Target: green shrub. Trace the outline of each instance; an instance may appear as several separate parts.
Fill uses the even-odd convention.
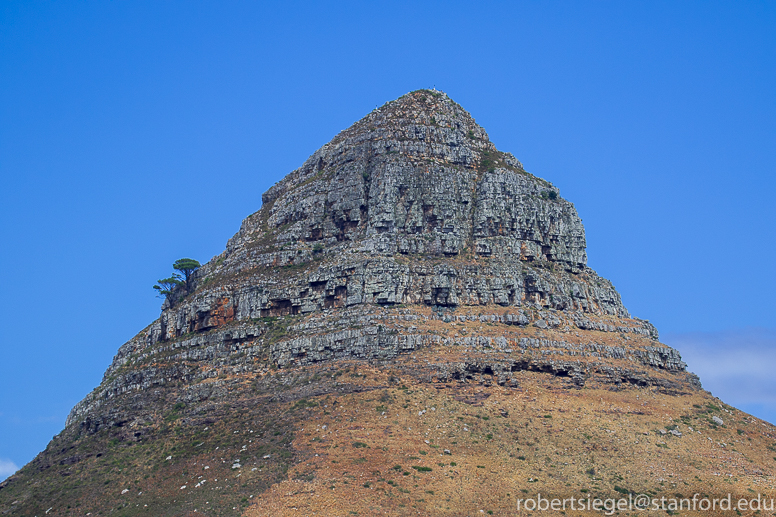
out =
[[[310,401],[306,399],[301,399],[295,403],[294,406],[295,409],[307,408],[311,408],[316,407],[319,405],[317,401]]]

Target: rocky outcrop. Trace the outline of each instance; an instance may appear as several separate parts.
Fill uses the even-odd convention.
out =
[[[498,151],[489,140],[486,132],[459,106],[442,93],[410,94],[379,108],[312,155],[304,164],[262,195],[263,209],[246,219],[238,233],[229,242],[219,270],[232,272],[269,264],[289,265],[308,258],[317,244],[338,252],[343,250],[387,256],[402,254],[434,257],[477,256],[557,263],[561,268],[576,272],[584,270],[586,262],[584,230],[573,205],[560,197],[556,187],[528,173],[512,155]]]
[[[162,316],[159,334],[150,339],[170,339],[186,333],[208,330],[235,319],[302,314],[360,304],[420,304],[451,307],[495,304],[503,306],[532,306],[628,317],[616,290],[586,266],[584,229],[572,204],[562,199],[554,186],[526,172],[513,156],[496,150],[486,134],[462,108],[440,92],[418,92],[386,104],[346,130],[262,196],[262,209],[245,220],[240,230],[228,243],[226,251],[199,271],[199,290],[176,307],[167,307]]]
[[[506,384],[514,371],[541,371],[572,378],[579,387],[592,380],[650,385],[673,373],[693,385],[677,352],[657,342],[657,330],[647,322],[631,318],[612,284],[587,267],[584,228],[574,208],[551,183],[529,174],[512,155],[497,150],[471,116],[442,92],[419,91],[382,106],[332,140],[262,196],[262,208],[246,219],[223,253],[196,272],[196,291],[172,306],[166,303],[159,319],[120,348],[100,387],[72,410],[68,425],[122,395],[161,386],[189,386],[224,375],[261,375],[275,368],[291,368],[346,359],[382,362],[428,347],[476,357],[454,362],[460,366],[440,367],[440,378],[461,379],[485,363]],[[481,356],[503,354],[495,363]]]
[[[573,205],[550,183],[531,174],[510,154],[497,150],[471,116],[442,92],[418,91],[382,106],[323,146],[301,166],[264,193],[260,210],[246,218],[223,252],[194,273],[192,293],[182,291],[163,305],[160,317],[120,348],[98,387],[73,408],[57,444],[35,461],[36,476],[50,468],[50,458],[59,457],[62,480],[71,475],[70,465],[99,480],[93,501],[74,494],[73,504],[109,512],[124,506],[129,489],[107,494],[102,477],[121,472],[87,470],[85,461],[103,469],[102,451],[109,451],[111,465],[134,464],[133,479],[150,467],[168,472],[162,481],[177,484],[179,473],[169,474],[175,453],[198,459],[189,464],[223,469],[214,479],[226,479],[241,461],[228,466],[225,449],[242,456],[253,442],[238,436],[262,428],[263,441],[251,472],[269,485],[285,478],[291,455],[291,435],[304,426],[299,411],[320,404],[305,398],[321,396],[326,415],[328,397],[381,389],[381,403],[392,399],[389,388],[410,393],[420,385],[432,385],[461,403],[481,406],[493,392],[508,401],[524,391],[523,386],[550,387],[582,400],[586,389],[595,393],[642,389],[668,396],[701,392],[698,378],[688,372],[678,352],[660,343],[654,325],[630,316],[613,285],[586,265],[585,231]],[[42,514],[49,506],[35,507],[39,498],[20,480],[14,489],[26,494],[31,515]],[[181,509],[184,486],[161,498]],[[211,492],[195,505],[193,498],[185,509],[205,508],[216,494]],[[50,481],[52,497],[77,491]],[[360,368],[371,369],[368,383]]]

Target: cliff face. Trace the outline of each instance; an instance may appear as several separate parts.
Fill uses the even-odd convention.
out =
[[[264,209],[246,220],[228,246],[226,270],[230,270],[310,259],[310,247],[317,243],[327,245],[327,249],[392,257],[398,254],[432,257],[483,256],[527,261],[540,260],[554,261],[567,271],[580,272],[586,265],[584,230],[572,204],[559,199],[557,190],[552,185],[525,172],[521,164],[511,154],[498,152],[485,131],[459,106],[440,92],[406,96],[374,111],[312,155],[301,168],[293,172],[262,196]],[[268,239],[266,228],[280,229]],[[286,244],[286,253],[275,254]]]
[[[63,433],[36,460],[1,486],[0,511],[36,511],[54,505],[63,516],[65,500],[102,512],[140,508],[141,496],[134,508],[122,488],[97,486],[96,473],[126,484],[128,470],[154,499],[157,515],[205,509],[215,516],[253,504],[252,497],[287,479],[289,469],[314,456],[291,436],[309,416],[299,410],[324,405],[321,398],[385,390],[383,408],[406,385],[454,387],[449,400],[476,405],[500,389],[506,408],[529,384],[593,394],[603,390],[642,390],[657,397],[709,398],[674,350],[660,343],[653,325],[630,316],[613,286],[586,266],[585,231],[575,209],[552,184],[527,172],[514,156],[497,150],[471,116],[442,92],[418,90],[380,107],[341,133],[263,195],[261,210],[247,217],[222,253],[196,272],[194,292],[162,308],[161,317],[120,348],[100,385],[72,410]],[[174,497],[165,491],[206,460],[225,478],[240,472],[247,456],[255,459],[249,484],[201,497],[220,502],[206,505],[188,487]],[[49,474],[52,468],[67,476],[76,471],[82,487],[66,497],[53,495],[58,483],[44,481],[37,497],[24,486]],[[374,381],[353,372],[344,383],[340,374],[370,367]],[[140,481],[142,472],[156,472],[157,482]],[[118,474],[105,458],[121,458]],[[23,503],[10,505],[9,492]]]
[[[554,339],[539,344],[525,337],[517,344],[500,334],[501,348],[540,349],[545,357],[533,359],[572,376],[581,384],[599,368],[569,358],[594,353],[601,359],[632,356],[639,368],[613,381],[654,382],[651,370],[683,372],[684,366],[676,352],[656,342],[657,332],[649,323],[630,318],[613,286],[586,266],[584,229],[575,209],[551,184],[526,172],[511,154],[499,152],[469,114],[443,93],[426,91],[409,94],[378,109],[337,136],[262,196],[262,209],[247,218],[222,254],[198,271],[196,292],[171,308],[166,304],[159,320],[120,349],[100,388],[72,411],[68,425],[113,394],[146,388],[169,377],[195,383],[214,375],[315,363],[343,357],[384,360],[428,344],[464,345],[483,336],[456,339],[425,335],[399,325],[394,331],[375,332],[384,316],[377,307],[418,318],[409,307],[433,308],[432,320],[493,321],[516,327],[597,330],[643,336],[632,352],[616,346],[597,354],[597,344]],[[288,335],[268,342],[261,318],[292,317]],[[162,353],[175,359],[159,370],[144,368]]]

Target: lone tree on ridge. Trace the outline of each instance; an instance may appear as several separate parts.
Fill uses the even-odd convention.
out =
[[[174,305],[180,292],[180,287],[183,286],[185,290],[185,295],[190,294],[193,280],[193,273],[200,267],[200,263],[193,259],[185,258],[174,261],[173,268],[181,273],[174,273],[171,277],[159,280],[153,287],[158,293],[158,297],[165,297],[170,307]]]
[[[191,282],[193,273],[201,266],[199,262],[193,259],[187,258],[177,259],[173,265],[174,269],[181,272],[184,277],[184,281],[186,288],[186,292],[188,295],[191,291]]]
[[[158,291],[158,297],[165,297],[171,307],[174,305],[176,288],[184,284],[179,274],[173,274],[171,277],[158,280],[156,285],[152,287]]]

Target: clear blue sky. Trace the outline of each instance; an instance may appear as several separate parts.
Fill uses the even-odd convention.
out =
[[[470,111],[500,149],[512,152],[532,172],[556,184],[578,210],[586,225],[590,265],[615,283],[632,314],[655,322],[667,343],[686,349],[715,395],[776,421],[776,386],[759,393],[727,391],[736,381],[729,370],[709,368],[705,350],[715,350],[714,364],[730,364],[776,350],[776,282],[774,278],[776,210],[776,3],[772,2],[310,2],[4,2],[0,4],[0,314],[0,478],[31,459],[62,428],[69,409],[97,384],[118,347],[158,316],[160,302],[150,287],[182,255],[205,261],[221,251],[244,217],[260,208],[260,194],[335,135],[378,105],[415,89],[437,86]],[[743,342],[755,355],[739,353]]]

